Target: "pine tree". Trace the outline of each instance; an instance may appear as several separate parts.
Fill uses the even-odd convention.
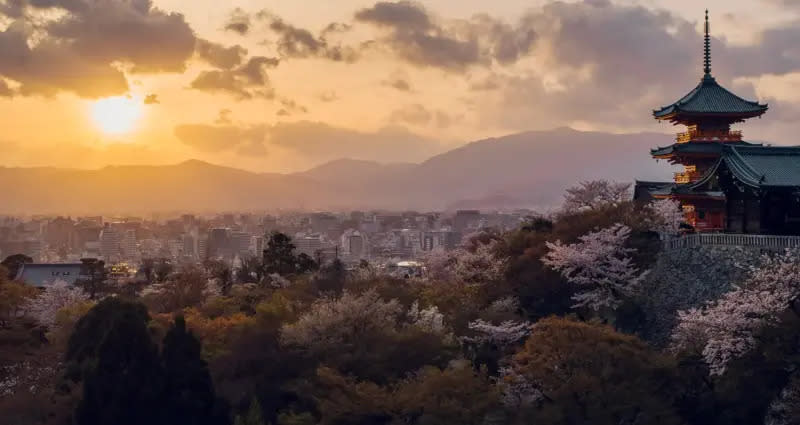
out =
[[[234,425],[266,425],[263,417],[263,413],[258,399],[254,397],[252,400],[246,416],[237,415],[235,420]]]
[[[165,338],[162,354],[166,384],[165,382],[164,410],[166,423],[170,424],[201,425],[225,424],[225,420],[215,407],[220,405],[216,399],[213,385],[206,362],[201,358],[201,344],[197,339],[187,328],[183,316],[178,316]]]
[[[89,360],[83,375],[83,397],[75,412],[76,425],[104,425],[112,423],[118,425],[161,424],[163,384],[163,374],[157,348],[150,338],[146,322],[141,316],[126,314],[115,318],[97,350],[97,357]]]

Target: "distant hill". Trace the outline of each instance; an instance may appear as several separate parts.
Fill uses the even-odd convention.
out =
[[[600,178],[625,181],[669,178],[670,168],[651,159],[648,149],[673,143],[670,135],[650,133],[620,135],[594,132],[582,132],[563,128],[550,131],[523,133],[473,142],[418,164],[380,164],[375,162],[344,159],[327,163],[304,172],[291,174],[254,173],[193,160],[170,166],[111,166],[96,170],[41,168],[0,168],[0,182],[3,188],[0,212],[13,214],[172,211],[221,211],[289,209],[354,209],[377,208],[400,209],[438,209],[470,205],[485,208],[511,206],[547,207],[557,204],[565,188],[581,180]]]

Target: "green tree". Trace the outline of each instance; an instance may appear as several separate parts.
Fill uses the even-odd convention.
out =
[[[263,250],[263,263],[265,274],[271,274],[276,273],[283,276],[288,276],[294,274],[297,268],[297,259],[294,254],[295,246],[292,242],[290,237],[280,232],[275,232],[271,234],[267,244],[267,248]]]
[[[245,416],[237,415],[234,425],[265,425],[263,414],[260,404],[257,398],[254,397],[251,401],[249,408]]]
[[[618,333],[609,327],[556,318],[547,318],[537,323],[523,349],[513,357],[512,371],[541,393],[538,405],[526,414],[526,420],[535,423],[558,424],[617,425],[621,423],[660,424],[678,424],[683,423],[674,406],[675,400],[679,395],[675,387],[675,370],[673,364],[635,337]]]
[[[81,272],[83,276],[76,284],[84,289],[89,294],[91,299],[95,299],[99,293],[105,290],[105,286],[107,275],[105,268],[105,262],[94,258],[81,259]]]
[[[106,298],[94,307],[78,321],[69,339],[65,359],[68,377],[75,381],[81,380],[85,369],[97,360],[98,354],[105,337],[115,326],[117,322],[149,323],[150,318],[144,305],[115,298]]]
[[[157,282],[162,282],[166,281],[173,272],[176,269],[169,259],[164,258],[160,258],[155,262],[154,271],[155,278]]]
[[[22,282],[12,281],[6,281],[5,276],[5,268],[0,265],[0,328],[4,327],[10,322],[20,316],[27,302],[39,294],[37,289]]]
[[[139,271],[144,278],[147,284],[152,284],[155,280],[156,260],[152,258],[144,258],[141,263],[139,267]]]
[[[8,279],[12,280],[15,279],[20,269],[24,264],[28,264],[33,263],[33,259],[27,255],[21,254],[16,254],[6,257],[0,264],[6,268]]]
[[[96,352],[96,357],[85,367],[83,375],[83,396],[75,411],[75,424],[80,425],[105,425],[110,424],[125,425],[162,424],[164,379],[158,351],[148,332],[146,316],[142,317],[136,308],[128,308],[129,314],[118,315],[113,313],[108,317],[108,308],[106,303],[101,310],[101,314],[93,314],[90,320],[111,319],[107,333],[101,337]]]
[[[205,425],[222,425],[226,423],[226,415],[220,401],[216,399],[214,388],[206,362],[201,358],[201,344],[193,334],[187,330],[183,316],[178,316],[164,339],[162,355],[165,376],[164,413],[164,420],[168,424]]]
[[[319,265],[317,263],[313,258],[305,253],[302,253],[297,256],[296,263],[296,269],[297,273],[302,274],[308,273],[317,269]]]
[[[229,294],[233,281],[233,271],[230,265],[225,260],[209,259],[204,262],[204,269],[209,279],[216,279],[223,294]]]
[[[262,259],[256,256],[247,256],[241,259],[241,267],[236,272],[236,280],[240,283],[260,283],[264,275],[264,268]]]
[[[329,368],[321,367],[317,370],[316,398],[321,418],[320,423],[324,425],[403,424],[426,425],[476,425],[485,423],[488,415],[501,409],[497,390],[484,372],[477,372],[467,363],[448,368],[443,370],[435,367],[427,367],[403,380],[381,386],[371,381],[360,381]]]
[[[334,261],[321,268],[319,272],[314,278],[312,282],[317,291],[323,293],[342,294],[347,276],[347,272],[344,265],[339,259],[335,259]]]

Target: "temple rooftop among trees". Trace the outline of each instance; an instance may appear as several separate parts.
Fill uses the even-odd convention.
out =
[[[684,172],[675,173],[674,182],[651,182],[637,181],[634,199],[676,199],[686,213],[688,223],[700,232],[719,232],[800,235],[800,147],[776,147],[746,142],[739,131],[731,130],[731,125],[756,117],[761,117],[768,109],[768,105],[743,99],[719,85],[711,73],[710,27],[706,10],[704,46],[704,73],[698,86],[678,101],[653,111],[654,119],[687,126],[687,131],[678,134],[673,145],[651,150],[651,156],[684,166]]]

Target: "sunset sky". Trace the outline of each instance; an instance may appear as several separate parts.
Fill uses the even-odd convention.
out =
[[[0,166],[48,166],[92,168],[113,164],[168,164],[194,158],[256,171],[294,172],[341,157],[384,161],[419,161],[472,140],[524,131],[569,126],[579,129],[618,132],[650,131],[675,132],[671,126],[654,122],[649,111],[672,102],[690,90],[701,77],[703,8],[711,12],[713,69],[718,81],[741,96],[771,103],[767,116],[743,127],[747,139],[797,145],[800,113],[800,0],[677,0],[548,2],[532,0],[432,0],[420,2],[373,2],[357,0],[152,0],[0,0],[4,31],[0,33],[0,111],[4,124],[0,142]],[[643,139],[642,156],[653,146]]]

